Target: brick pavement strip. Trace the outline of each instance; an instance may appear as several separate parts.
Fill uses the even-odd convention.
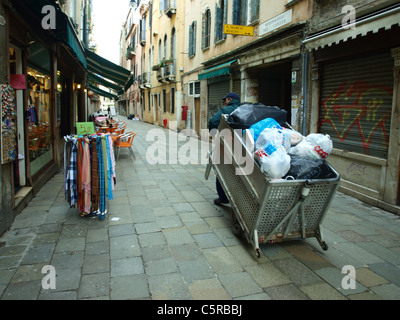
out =
[[[55,175],[17,217],[10,229],[0,237],[0,299],[72,300],[77,299],[131,299],[260,300],[282,299],[293,300],[330,300],[357,299],[361,300],[400,299],[400,218],[340,193],[334,199],[323,225],[325,239],[331,249],[323,252],[315,239],[261,245],[262,255],[258,260],[246,239],[234,236],[230,229],[230,206],[214,207],[215,177],[213,171],[209,180],[204,179],[205,165],[198,162],[183,165],[167,163],[152,165],[146,157],[146,152],[152,141],[146,141],[146,133],[155,127],[146,123],[128,120],[128,129],[137,132],[133,146],[135,158],[126,153],[121,153],[117,166],[117,181],[113,199],[107,202],[109,212],[105,221],[79,218],[76,209],[67,207],[62,189],[63,176],[61,172]],[[41,271],[46,264],[54,265],[56,272],[56,289],[43,289],[41,281],[45,275]],[[356,289],[343,289],[342,280],[349,276],[341,271],[344,265],[354,266]],[[178,147],[186,143],[207,146],[208,142],[188,139],[178,142]],[[156,127],[167,134],[168,130]]]

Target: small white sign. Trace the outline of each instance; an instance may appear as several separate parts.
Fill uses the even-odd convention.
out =
[[[261,36],[281,27],[282,26],[292,22],[292,9],[289,10],[271,19],[264,22],[264,23],[260,24],[259,31],[259,36]]]

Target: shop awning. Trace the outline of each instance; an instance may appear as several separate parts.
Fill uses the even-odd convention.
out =
[[[134,75],[132,75],[129,79],[127,83],[126,83],[124,88],[126,92],[129,88],[133,83],[135,79],[134,80]]]
[[[56,15],[56,28],[48,31],[55,39],[65,44],[68,49],[76,56],[85,69],[87,67],[86,62],[85,52],[83,47],[79,40],[70,20],[66,14],[62,12],[62,11],[58,4],[53,0],[35,0],[23,1],[17,0],[19,1],[13,1],[12,6],[20,15],[32,24],[40,26],[40,23],[44,16],[42,10],[44,6],[51,6],[55,9]]]
[[[116,84],[111,82],[106,79],[99,76],[91,72],[89,72],[87,73],[89,82],[95,83],[109,88],[114,90],[118,92],[119,91],[120,91],[122,87]]]
[[[237,59],[230,61],[211,68],[207,69],[203,71],[198,74],[198,79],[200,80],[212,78],[222,76],[228,74],[230,74],[230,67],[233,63],[237,61]]]
[[[128,70],[90,51],[86,49],[85,52],[87,63],[87,70],[93,73],[105,78],[115,83],[123,88],[128,81],[131,76],[131,72]]]
[[[349,40],[350,39],[354,39],[359,36],[365,36],[368,32],[376,33],[381,29],[389,30],[394,25],[400,25],[400,7],[398,4],[397,6],[369,15],[356,19],[355,24],[355,28],[350,28],[346,29],[341,25],[319,33],[308,36],[303,42],[308,50],[314,50]]]
[[[91,84],[89,84],[89,89],[96,93],[100,95],[108,98],[117,100],[118,98],[119,97],[111,93],[101,89]]]

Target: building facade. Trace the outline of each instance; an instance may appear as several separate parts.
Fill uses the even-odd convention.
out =
[[[222,106],[222,96],[231,91],[238,93],[242,102],[257,103],[279,107],[287,111],[289,124],[304,135],[314,132],[329,134],[334,142],[334,149],[329,159],[342,176],[341,190],[380,207],[399,213],[399,188],[398,99],[399,2],[394,0],[378,0],[365,3],[359,1],[287,0],[249,0],[175,1],[147,1],[146,13],[141,16],[140,28],[146,35],[142,42],[144,51],[141,57],[142,72],[141,85],[143,120],[157,125],[176,119],[176,129],[192,128],[203,139],[208,139],[207,126],[209,118]],[[164,77],[170,68],[168,58],[175,59],[175,78]],[[172,88],[175,88],[175,105],[171,105]],[[169,42],[174,27],[177,40]],[[177,44],[177,50],[170,51],[172,42]],[[253,33],[245,34],[249,27]]]
[[[288,119],[293,127],[299,128],[303,110],[301,105],[302,89],[303,59],[302,43],[304,26],[312,13],[311,6],[313,1],[261,1],[257,0],[235,1],[220,0],[197,3],[187,0],[186,4],[189,9],[186,17],[185,40],[185,50],[188,54],[185,63],[183,77],[184,95],[184,103],[191,112],[193,127],[199,135],[207,127],[209,118],[222,106],[222,97],[228,92],[233,91],[239,94],[241,102],[258,103],[280,107],[288,111]],[[229,33],[230,31],[224,29],[224,25],[254,29],[251,35]]]
[[[126,116],[133,114],[137,117],[143,119],[143,109],[141,103],[141,95],[139,87],[139,83],[141,72],[141,63],[142,47],[139,42],[140,11],[137,6],[136,3],[132,2],[125,22],[124,23],[121,32],[121,37],[120,65],[132,72],[132,81],[126,85],[125,93],[119,96],[118,105],[118,113]]]

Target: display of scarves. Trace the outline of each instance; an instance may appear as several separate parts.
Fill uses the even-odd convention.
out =
[[[106,211],[106,199],[113,200],[113,196],[115,173],[115,161],[112,142],[111,138],[109,134],[101,135],[73,136],[65,136],[64,155],[64,191],[65,197],[71,206],[77,206],[82,216],[94,216],[98,215],[103,218]]]

